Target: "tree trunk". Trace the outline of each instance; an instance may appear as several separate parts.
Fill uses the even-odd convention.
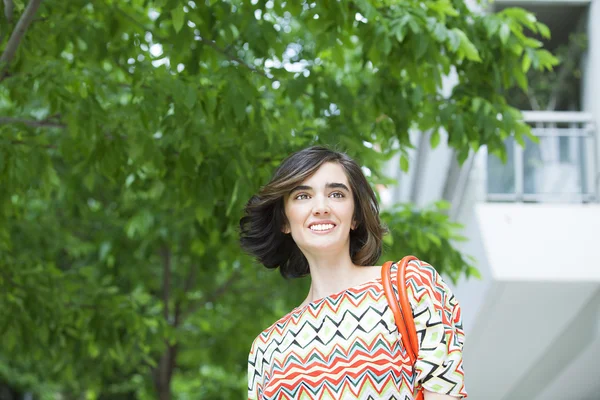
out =
[[[22,394],[17,391],[8,384],[3,382],[0,382],[0,400],[19,400],[22,398]]]
[[[171,345],[166,342],[166,347],[153,374],[155,389],[157,393],[159,400],[171,400],[171,381],[176,362],[177,349],[176,345]],[[178,315],[171,316],[170,308],[171,264],[171,253],[169,247],[165,246],[161,248],[160,253],[163,263],[163,286],[162,290],[163,310],[164,319],[167,324],[171,324],[177,327],[178,323]]]
[[[158,365],[154,372],[154,384],[159,400],[171,400],[171,381],[176,363],[177,349],[176,345],[167,345],[165,351],[161,357]]]

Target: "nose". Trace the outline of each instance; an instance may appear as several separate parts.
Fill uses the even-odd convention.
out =
[[[328,215],[330,212],[330,210],[327,197],[321,196],[316,196],[315,199],[315,203],[313,209],[313,214],[316,215]]]

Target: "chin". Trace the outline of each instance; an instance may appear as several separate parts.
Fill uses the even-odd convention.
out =
[[[311,252],[323,252],[330,253],[336,251],[344,251],[344,244],[339,242],[327,243],[306,243],[306,241],[300,249],[305,249]]]

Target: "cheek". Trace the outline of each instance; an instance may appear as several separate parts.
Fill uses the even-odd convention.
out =
[[[353,203],[349,205],[348,206],[345,211],[345,216],[348,218],[352,219],[354,218],[355,208]]]
[[[295,211],[293,208],[287,208],[285,211],[285,216],[288,222],[288,223],[292,223],[296,218]]]
[[[285,209],[285,214],[289,228],[294,229],[295,229],[298,224],[302,224],[303,222],[303,210],[299,207],[289,207]]]

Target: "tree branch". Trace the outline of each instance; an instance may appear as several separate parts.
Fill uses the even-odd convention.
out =
[[[164,38],[158,35],[154,32],[153,32],[151,28],[146,26],[145,25],[134,18],[128,13],[123,10],[114,4],[113,7],[109,9],[111,10],[110,11],[116,10],[118,12],[123,16],[128,19],[135,25],[142,29],[145,32],[143,33],[148,32],[152,34],[153,38],[157,38],[161,40],[164,40]]]
[[[184,284],[184,293],[187,293],[191,289],[195,282],[197,274],[198,269],[196,265],[192,265],[188,274],[186,278],[186,282]]]
[[[49,145],[51,144],[46,145],[42,145],[36,144],[31,143],[20,140],[13,140],[9,141],[11,144],[20,145],[27,145],[35,147],[39,147],[49,149],[54,149],[57,147],[54,145]]]
[[[14,7],[13,1],[11,0],[4,0],[4,5],[5,9],[4,11],[6,19],[6,20],[8,23],[12,22]]]
[[[219,53],[224,55],[228,59],[235,62],[244,67],[252,72],[256,73],[270,80],[269,76],[267,76],[265,72],[259,70],[253,67],[234,55],[230,54],[229,50],[232,45],[229,45],[224,49],[218,46],[214,41],[202,38],[203,37],[196,36],[196,39],[202,43],[207,45]],[[121,9],[117,7],[115,7],[116,10],[131,21],[135,25],[140,28],[144,31],[152,34],[152,37],[164,42],[167,39],[159,35],[150,28],[146,26],[132,17],[127,13]]]
[[[203,306],[210,302],[214,302],[216,300],[222,295],[240,278],[241,274],[239,270],[233,272],[231,276],[212,293],[207,299],[200,303],[200,306]]]
[[[530,87],[526,94],[529,100],[532,110],[539,111],[541,108],[539,103],[537,100],[536,95],[533,89],[531,88]]]
[[[560,70],[557,75],[554,85],[549,97],[547,106],[546,107],[546,111],[555,111],[558,101],[558,96],[559,96],[564,84],[564,82],[575,66],[573,60],[578,59],[578,54],[582,51],[579,46],[575,43],[570,43],[567,53],[563,60]]]
[[[25,287],[21,285],[16,283],[8,273],[6,273],[0,269],[0,275],[3,279],[5,281],[9,283],[11,287],[20,289],[26,291]]]
[[[176,362],[176,345],[172,345],[165,341],[166,348],[159,361],[157,367],[154,372],[154,384],[160,400],[170,400],[170,383],[172,375]],[[163,263],[163,282],[162,289],[163,313],[166,323],[170,322],[169,302],[170,298],[171,272],[171,253],[169,248],[165,245],[160,249],[160,253]]]
[[[160,250],[160,254],[163,261],[163,284],[162,288],[163,314],[166,322],[169,322],[170,315],[169,308],[171,276],[171,254],[169,249],[165,246]]]
[[[233,61],[253,72],[258,74],[270,80],[270,78],[264,72],[257,69],[249,65],[239,58],[231,54],[224,49],[218,46],[215,41],[204,39],[201,37],[197,37],[200,42],[207,45],[216,51],[222,54],[231,61]]]
[[[8,41],[5,49],[3,53],[0,57],[0,64],[1,72],[0,81],[4,79],[8,66],[12,60],[21,41],[34,17],[34,16],[42,1],[43,0],[30,0],[30,1],[16,26]]]
[[[52,120],[48,119],[40,120],[30,120],[21,118],[5,117],[0,117],[0,124],[22,123],[22,124],[33,127],[42,127],[63,128],[61,129],[67,128],[65,124]]]
[[[186,310],[182,317],[184,318],[194,313],[198,310],[203,307],[208,303],[213,302],[226,292],[241,276],[240,270],[237,270],[232,273],[232,275],[223,283],[211,294],[207,298],[201,302],[197,303]]]
[[[196,280],[197,270],[197,266],[192,265],[185,280],[184,285],[183,291],[184,295],[190,291],[194,284]],[[181,315],[181,311],[182,299],[177,299],[175,306],[174,319],[173,326],[175,327],[179,326]]]

